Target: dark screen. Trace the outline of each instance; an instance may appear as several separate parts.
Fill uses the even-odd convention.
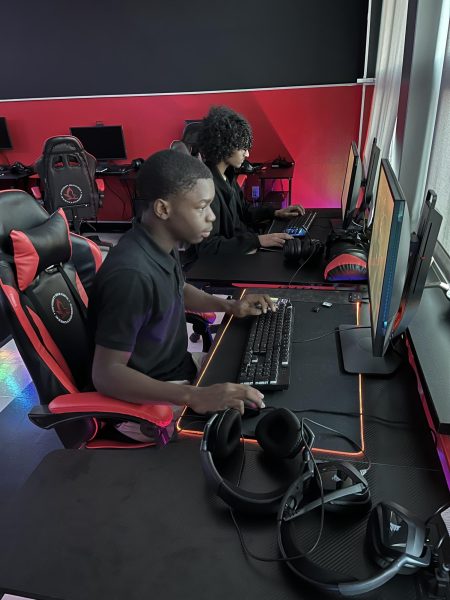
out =
[[[70,127],[71,134],[79,139],[87,151],[99,160],[107,160],[126,159],[126,153],[123,136],[122,126],[96,126],[94,127]]]
[[[12,149],[12,144],[9,135],[6,123],[6,121],[5,117],[0,117],[0,150],[11,149]]]

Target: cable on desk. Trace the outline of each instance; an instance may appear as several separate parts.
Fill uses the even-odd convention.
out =
[[[334,333],[336,333],[339,331],[337,327],[332,330],[322,335],[316,337],[303,340],[295,341],[291,342],[294,344],[297,344],[309,342],[324,338],[325,337]],[[346,328],[346,332],[347,331],[354,329],[370,329],[370,326],[358,326],[356,325],[353,327]]]

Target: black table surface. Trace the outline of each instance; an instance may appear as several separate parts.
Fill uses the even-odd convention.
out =
[[[200,283],[214,286],[246,283],[261,285],[303,285],[326,286],[331,288],[354,289],[359,287],[359,282],[352,281],[336,283],[325,281],[323,277],[324,270],[328,261],[322,254],[318,254],[308,259],[297,262],[285,262],[282,250],[274,249],[260,249],[256,253],[247,255],[220,255],[202,256],[187,270],[186,275],[187,280],[196,284]],[[317,209],[319,214],[312,226],[309,233],[311,238],[325,243],[328,235],[331,230],[330,219],[339,217],[340,209]]]
[[[199,439],[182,434],[163,449],[78,451],[58,450],[48,454],[0,516],[0,592],[62,600],[141,600],[148,597],[227,600],[238,595],[254,600],[314,600],[328,597],[292,575],[282,563],[251,560],[244,555],[227,508],[206,485],[199,459]],[[413,372],[406,358],[395,375],[387,377],[365,377],[363,385],[364,436],[367,456],[371,463],[367,475],[373,504],[383,500],[395,501],[425,519],[448,500],[448,490],[423,413]],[[338,570],[345,579],[371,577],[377,570],[365,545],[367,514],[340,515],[326,512],[324,530],[317,548],[310,557],[321,565]],[[244,489],[260,492],[274,490],[299,467],[295,460],[275,469],[256,444],[245,444],[245,460],[240,485]],[[277,557],[275,519],[238,515],[238,521],[246,542],[252,551],[264,557]],[[378,600],[405,599],[418,600],[426,597],[421,576],[398,576],[385,586],[364,597]],[[315,541],[319,526],[319,514],[295,522],[295,535],[303,550]],[[333,425],[333,413],[342,411],[340,405],[326,399],[324,413],[317,412],[314,420]],[[240,456],[227,466],[224,476],[236,482],[243,461]],[[358,467],[368,468],[367,460],[359,459]],[[295,291],[299,298],[314,292]],[[317,324],[309,325],[319,333],[324,330]],[[343,292],[334,292],[337,305]]]

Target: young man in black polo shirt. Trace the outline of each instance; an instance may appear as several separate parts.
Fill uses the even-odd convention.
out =
[[[287,239],[293,239],[286,233],[257,234],[254,229],[260,222],[273,220],[273,218],[292,219],[305,211],[298,205],[277,210],[269,206],[254,208],[244,200],[242,191],[237,182],[235,171],[249,155],[253,140],[250,124],[239,114],[224,106],[212,107],[204,119],[198,142],[203,158],[213,174],[215,189],[215,197],[211,207],[216,217],[211,235],[189,252],[189,260],[194,260],[198,255],[207,254],[239,253],[243,254],[253,252],[261,247],[266,248],[281,248]]]
[[[230,406],[244,412],[244,403],[263,407],[262,394],[252,387],[229,383],[200,387],[170,383],[174,381],[192,381],[197,371],[187,348],[187,333],[184,309],[195,311],[222,311],[237,317],[259,314],[275,308],[267,295],[249,295],[243,301],[226,300],[212,296],[184,282],[176,249],[181,242],[195,244],[209,237],[215,217],[210,205],[214,197],[214,186],[210,170],[196,158],[166,149],[151,156],[141,168],[137,180],[137,194],[143,210],[140,221],[122,237],[116,247],[111,250],[96,277],[89,301],[89,317],[91,330],[96,338],[92,374],[94,386],[99,392],[123,400],[136,403],[170,403],[176,407],[189,406],[198,413],[222,410]]]

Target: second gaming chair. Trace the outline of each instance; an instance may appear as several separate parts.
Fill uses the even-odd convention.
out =
[[[58,136],[47,139],[44,145],[43,154],[36,162],[35,167],[41,181],[41,189],[43,193],[43,204],[48,212],[52,213],[60,208],[64,210],[68,221],[76,233],[80,233],[81,222],[96,219],[99,206],[101,206],[104,192],[104,181],[96,178],[96,159],[84,149],[81,143],[75,136]],[[33,195],[38,196],[38,190],[33,187]]]
[[[87,326],[86,311],[89,293],[94,276],[101,264],[100,249],[90,240],[69,232],[66,214],[61,208],[51,216],[23,190],[0,191],[0,295],[7,320],[18,349],[36,388],[41,404],[32,409],[29,415],[32,422],[45,429],[54,428],[65,447],[137,447],[148,445],[121,438],[109,424],[120,421],[138,422],[143,430],[162,442],[167,440],[165,429],[172,419],[172,409],[166,405],[137,405],[108,397],[94,391],[90,378],[92,357]]]

